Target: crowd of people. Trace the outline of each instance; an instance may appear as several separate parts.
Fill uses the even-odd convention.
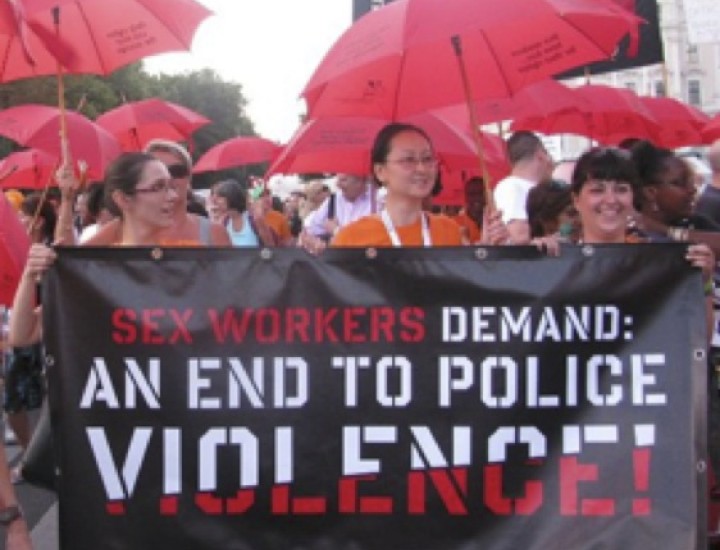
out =
[[[442,187],[439,163],[430,138],[421,127],[394,122],[380,130],[370,152],[371,163],[366,174],[338,174],[335,192],[323,181],[313,181],[278,204],[265,182],[224,180],[213,185],[203,205],[191,187],[192,158],[181,145],[161,140],[150,142],[144,152],[122,154],[108,169],[104,181],[82,187],[69,159],[56,172],[60,200],[56,205],[39,194],[8,193],[33,242],[15,297],[9,324],[9,357],[5,379],[5,413],[23,449],[32,435],[26,412],[40,406],[44,394],[42,366],[42,307],[38,302],[38,283],[56,258],[55,246],[211,246],[266,247],[299,246],[317,255],[327,247],[426,247],[480,245],[501,246],[532,245],[550,254],[562,254],[562,247],[574,244],[609,244],[678,241],[687,242],[687,261],[701,271],[706,295],[697,298],[704,301],[714,361],[720,356],[720,335],[715,333],[714,299],[716,255],[720,250],[720,142],[716,142],[707,153],[714,180],[699,190],[691,166],[675,153],[642,141],[623,148],[590,148],[574,163],[564,163],[560,172],[540,139],[530,132],[517,132],[506,141],[512,172],[491,190],[479,176],[465,181],[465,205],[453,216],[438,212],[432,200]],[[12,482],[20,479],[20,473],[11,471],[0,452],[0,502],[5,510],[18,505]],[[21,513],[8,524],[8,549],[15,550],[32,547]],[[717,386],[711,383],[711,454],[713,467],[719,468]]]

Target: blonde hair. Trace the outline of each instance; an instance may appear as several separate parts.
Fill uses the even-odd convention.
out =
[[[163,152],[174,155],[179,160],[184,163],[189,171],[192,171],[193,162],[191,157],[186,148],[178,143],[169,140],[161,139],[153,139],[147,143],[144,149],[144,153],[152,154],[156,152]]]

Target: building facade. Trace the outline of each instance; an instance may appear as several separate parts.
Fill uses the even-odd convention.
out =
[[[690,39],[690,34],[683,0],[658,0],[660,25],[665,57],[665,65],[657,65],[629,70],[593,77],[593,82],[629,88],[641,95],[673,97],[696,107],[710,115],[720,114],[720,33],[714,43],[693,44]]]
[[[702,2],[707,0],[657,0],[659,12],[659,20],[664,52],[665,63],[592,76],[590,82],[596,84],[603,84],[631,89],[640,95],[672,97],[694,106],[710,116],[720,114],[720,31],[715,36],[715,42],[692,44],[684,2]],[[548,147],[556,159],[577,157],[588,145],[588,139],[574,136],[554,136],[547,138]],[[568,83],[572,85],[582,84],[584,79],[577,78]],[[720,6],[720,0],[709,0],[716,3]]]

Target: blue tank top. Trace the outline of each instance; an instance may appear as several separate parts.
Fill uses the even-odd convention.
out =
[[[232,220],[228,219],[226,223],[226,227],[233,246],[238,247],[258,247],[260,243],[258,238],[250,222],[248,212],[244,212],[242,215],[243,223],[242,227],[239,231],[235,231],[232,226]]]

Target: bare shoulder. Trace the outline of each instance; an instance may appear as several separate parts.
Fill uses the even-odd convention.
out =
[[[81,246],[110,246],[120,241],[122,226],[122,221],[116,218],[111,220],[100,227],[94,235],[84,242],[79,245]]]

